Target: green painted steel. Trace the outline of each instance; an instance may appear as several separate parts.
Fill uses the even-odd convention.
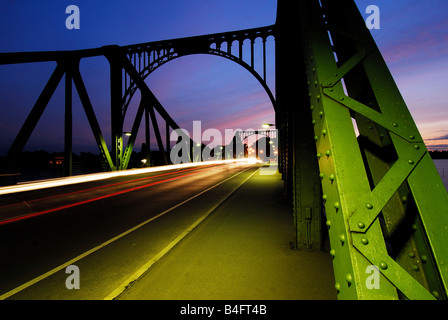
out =
[[[339,299],[446,299],[448,278],[448,195],[409,111],[354,1],[302,0],[294,3],[300,14],[299,25],[292,32],[300,43],[301,52],[296,55],[304,61],[309,100],[294,108],[309,108],[312,116],[307,119],[314,127],[314,138],[323,200],[336,281],[335,286]],[[308,211],[304,210],[299,214],[306,216]],[[279,108],[282,99],[278,97]]]

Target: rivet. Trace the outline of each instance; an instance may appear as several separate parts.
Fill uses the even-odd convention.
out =
[[[366,207],[368,210],[372,210],[373,209],[373,205],[371,203],[367,203],[366,206]]]
[[[329,91],[332,92],[334,91],[333,88],[329,88]],[[331,83],[330,84],[331,86]]]
[[[319,137],[317,136],[315,136],[314,139],[316,141],[318,141]]]
[[[334,208],[338,210],[339,208],[340,210],[340,204],[337,200],[334,204]]]
[[[326,221],[326,225],[329,229],[331,225],[331,221],[329,220]]]
[[[411,252],[407,255],[411,258],[415,258],[415,253]]]
[[[317,96],[318,101],[321,97],[320,95],[317,95]]]
[[[417,226],[418,225],[414,224],[411,226],[412,230],[416,231],[417,230]]]
[[[317,153],[316,157],[319,159],[322,157],[321,153]]]
[[[398,124],[394,122],[392,125],[395,127],[398,127]]]
[[[334,257],[335,257],[336,253],[334,249],[333,248],[330,252],[330,255]]]
[[[415,140],[415,136],[414,135],[410,135],[409,137],[411,140]]]
[[[319,115],[322,119],[324,113],[323,112],[322,110],[320,113],[319,111]]]
[[[311,105],[310,108],[312,110],[315,108],[313,107],[315,106]]]
[[[312,68],[313,73],[315,73],[316,69],[317,68]]]
[[[327,154],[325,155],[329,157],[331,155],[331,151],[329,150],[327,150],[325,154]]]
[[[328,86],[332,86],[334,84],[332,82],[328,82],[327,84]]]
[[[420,146],[418,145],[414,145],[414,149],[416,150],[420,150]]]
[[[312,124],[315,125],[316,124],[316,120],[312,120]]]
[[[327,196],[325,193],[322,197],[322,198],[325,202],[327,200]]]
[[[341,234],[339,238],[340,241],[343,245],[345,243],[346,239],[345,235],[343,234]]]
[[[418,265],[414,265],[413,267],[414,271],[419,271],[420,269]]]
[[[402,203],[406,203],[407,202],[407,198],[408,197],[404,196],[402,198]]]
[[[342,101],[344,100],[344,97],[339,97],[339,100]]]
[[[361,242],[363,245],[367,245],[369,242],[367,238],[363,237],[361,240]]]
[[[439,298],[439,293],[437,291],[433,291],[432,294],[435,298]]]
[[[386,270],[388,267],[388,265],[384,262],[383,261],[379,263],[379,267],[384,270]]]
[[[335,289],[339,292],[341,287],[339,283],[336,283],[335,285]]]
[[[324,173],[320,173],[319,175],[320,179],[323,179],[324,177]]]
[[[421,257],[421,261],[424,263],[428,262],[427,261],[427,256],[426,255],[422,255]]]
[[[335,179],[335,175],[333,174],[332,174],[329,176],[329,180],[332,181],[336,180]]]
[[[313,83],[317,86],[318,85],[318,81],[316,81]]]
[[[327,130],[323,129],[325,130],[322,130],[322,133],[325,137],[327,134]]]
[[[352,283],[353,279],[352,275],[349,273],[348,275],[347,273],[345,278],[348,284],[350,285]]]
[[[411,165],[415,164],[414,163],[414,161],[412,160],[408,160],[408,163]]]
[[[357,225],[359,229],[364,229],[365,228],[365,224],[362,222],[358,222]]]

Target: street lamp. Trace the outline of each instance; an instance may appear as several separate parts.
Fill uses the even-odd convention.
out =
[[[261,126],[266,129],[267,129],[271,127],[275,126],[275,124],[271,124],[265,123]]]

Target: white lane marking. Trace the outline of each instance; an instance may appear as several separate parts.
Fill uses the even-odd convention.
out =
[[[171,242],[163,249],[156,255],[146,263],[137,271],[125,281],[116,289],[114,291],[104,298],[104,300],[112,300],[117,298],[129,287],[136,281],[146,273],[150,268],[162,258],[193,230],[225,201],[245,183],[256,173],[260,170],[259,169],[254,172],[242,182],[219,202],[216,204],[175,239]]]
[[[93,253],[125,236],[134,231],[164,215],[184,204],[192,200],[208,191],[213,189],[218,186],[228,181],[250,169],[248,168],[224,180],[217,184],[212,186],[193,196],[162,212],[155,216],[122,233],[107,241],[83,253],[63,264],[21,285],[1,295],[0,296],[0,300],[6,299],[29,287],[54,274],[60,271]],[[257,169],[254,173],[258,171]]]

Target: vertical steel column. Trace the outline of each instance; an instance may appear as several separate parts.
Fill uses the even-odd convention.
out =
[[[71,71],[70,66],[66,66],[65,81],[65,120],[64,145],[65,151],[64,168],[64,172],[65,176],[72,176],[72,155],[73,133],[72,108],[72,85],[73,87]]]
[[[276,25],[277,29],[276,48],[276,74],[277,108],[280,112],[280,128],[283,164],[283,168],[287,191],[292,201],[296,236],[294,245],[296,249],[315,250],[322,250],[321,211],[322,206],[320,182],[316,156],[316,149],[311,121],[310,103],[307,88],[301,43],[295,40],[300,34],[300,27],[296,15],[299,8],[297,3],[290,2],[288,7],[282,7],[285,2],[279,3],[279,10]]]
[[[146,105],[145,112],[145,134],[146,150],[146,154],[145,156],[147,161],[147,165],[150,166],[151,164],[151,155],[150,136],[150,124],[148,107]]]
[[[266,38],[263,38],[263,43],[262,41],[263,45],[263,79],[265,83],[266,81]]]
[[[167,160],[170,159],[170,128],[168,122],[165,123],[166,127],[166,151],[167,157],[166,155]]]
[[[110,66],[111,109],[111,131],[112,147],[111,154],[115,168],[122,169],[123,155],[123,111],[123,104],[122,99],[123,95],[122,91],[123,79],[123,69],[121,59],[120,46],[108,46],[103,48],[106,50],[105,55],[109,62]]]

